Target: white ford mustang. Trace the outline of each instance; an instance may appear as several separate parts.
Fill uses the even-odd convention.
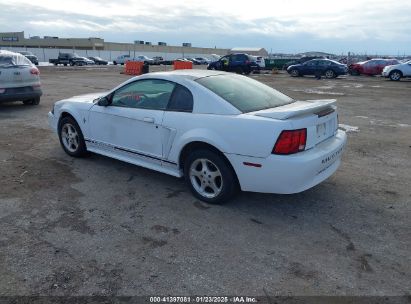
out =
[[[201,200],[212,203],[221,203],[230,198],[238,188],[247,191],[288,194],[300,192],[315,186],[333,174],[340,165],[342,153],[346,140],[346,133],[339,129],[335,100],[296,101],[274,89],[248,77],[216,71],[189,70],[170,72],[151,73],[132,78],[108,92],[74,97],[56,102],[48,116],[50,125],[58,134],[62,147],[68,155],[79,157],[90,151],[178,177],[184,176],[194,195]]]

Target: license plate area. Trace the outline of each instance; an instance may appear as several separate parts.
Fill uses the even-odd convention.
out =
[[[337,118],[333,117],[332,118],[316,125],[316,135],[317,143],[318,143],[334,135],[336,128],[336,119]]]

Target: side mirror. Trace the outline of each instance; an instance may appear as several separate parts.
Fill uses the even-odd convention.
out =
[[[110,103],[108,98],[107,96],[105,97],[100,98],[97,104],[100,106],[102,106],[107,107]]]

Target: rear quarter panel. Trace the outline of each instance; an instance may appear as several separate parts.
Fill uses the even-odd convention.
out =
[[[274,146],[276,140],[282,130],[290,127],[289,122],[276,120],[244,114],[236,115],[192,114],[194,113],[165,112],[163,123],[164,127],[174,130],[175,134],[175,138],[165,157],[172,161],[177,162],[181,151],[185,146],[191,142],[198,141],[207,143],[215,147],[224,153],[236,154],[257,157],[267,157],[271,152]]]

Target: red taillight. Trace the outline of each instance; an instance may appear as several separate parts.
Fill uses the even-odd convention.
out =
[[[296,130],[285,130],[281,132],[280,136],[279,136],[272,152],[274,154],[291,154],[299,152],[305,149],[307,133],[307,129],[300,129]]]
[[[36,68],[32,68],[31,70],[30,68],[30,73],[33,75],[40,75],[40,71]]]
[[[250,64],[250,62],[251,61],[247,60],[246,59],[245,64]]]

